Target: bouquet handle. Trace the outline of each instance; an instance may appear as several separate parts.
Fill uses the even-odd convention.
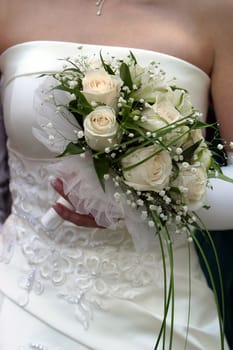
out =
[[[41,218],[41,222],[44,228],[45,228],[48,230],[54,230],[56,229],[63,223],[64,219],[60,216],[57,213],[54,208],[50,208]],[[56,202],[61,204],[65,206],[69,209],[74,209],[72,205],[64,198],[63,197],[59,197],[59,198]]]

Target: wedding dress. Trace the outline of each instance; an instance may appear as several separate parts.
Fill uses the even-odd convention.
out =
[[[155,238],[155,245],[143,253],[136,251],[131,237],[123,226],[114,230],[82,228],[65,221],[54,231],[45,230],[40,220],[57,199],[57,195],[51,187],[49,165],[59,161],[33,136],[32,129],[36,124],[36,112],[34,102],[34,93],[41,82],[39,74],[60,71],[64,65],[60,58],[77,55],[78,44],[72,43],[42,41],[19,44],[8,49],[0,58],[0,66],[2,73],[2,99],[8,142],[9,162],[11,174],[11,188],[13,203],[12,213],[5,223],[1,234],[0,295],[0,350],[27,350],[31,349],[62,350],[81,350],[85,349],[106,350],[149,350],[154,348],[163,317],[163,269],[159,245]],[[174,350],[184,350],[188,317],[189,284],[188,251],[187,244],[191,247],[191,304],[187,350],[220,350],[219,329],[216,308],[212,291],[207,287],[191,242],[174,237],[175,295]],[[208,101],[209,77],[197,67],[180,59],[151,51],[133,50],[140,64],[146,64],[153,60],[160,62],[161,66],[171,78],[176,77],[177,85],[187,89],[191,95],[193,105],[205,115]],[[122,58],[128,54],[129,49],[107,47],[102,50]],[[83,47],[86,55],[99,51],[100,47],[87,45]]]

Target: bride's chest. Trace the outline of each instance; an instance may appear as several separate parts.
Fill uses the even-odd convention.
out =
[[[95,1],[86,1],[70,0],[68,7],[64,0],[60,0],[56,6],[45,0],[35,5],[27,0],[23,0],[19,9],[16,4],[10,9],[13,13],[7,24],[7,39],[11,40],[10,45],[17,43],[34,40],[59,40],[104,45],[133,47],[152,50],[161,52],[181,58],[196,65],[208,73],[211,69],[212,61],[211,51],[207,42],[208,40],[203,27],[194,16],[191,17],[189,12],[181,6],[178,11],[174,8],[176,4],[171,4],[167,5],[166,2],[122,1],[105,1],[103,9],[103,13],[100,17],[96,15]]]

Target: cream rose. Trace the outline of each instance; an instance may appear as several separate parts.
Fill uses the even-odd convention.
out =
[[[180,170],[177,181],[177,183],[185,189],[184,196],[190,209],[195,210],[201,207],[202,204],[205,197],[206,192],[207,188],[207,174],[204,166],[191,165],[187,167],[181,167]]]
[[[151,131],[155,131],[165,126],[174,122],[175,122],[181,118],[181,114],[177,111],[173,104],[168,100],[166,98],[155,103],[150,107],[146,108],[143,112],[143,114],[145,121],[140,125],[142,126],[147,130]]]
[[[117,108],[117,104],[120,93],[120,90],[122,82],[118,76],[111,75],[107,73],[103,68],[98,70],[94,70],[88,71],[82,80],[83,89],[83,93],[89,103],[95,102],[105,104],[114,108],[115,109]]]
[[[212,154],[210,150],[209,150],[204,138],[201,130],[199,129],[193,129],[195,130],[191,130],[190,136],[186,142],[184,143],[183,148],[186,149],[199,141],[200,141],[200,144],[195,153],[197,155],[198,159],[207,170],[210,167],[212,158]]]
[[[186,92],[182,90],[178,89],[172,92],[172,101],[176,107],[178,111],[182,114],[183,117],[186,117],[190,115],[193,111],[193,106],[190,99],[190,95]]]
[[[123,158],[122,162],[123,174],[126,183],[130,186],[137,190],[142,191],[153,191],[158,192],[163,189],[168,185],[172,169],[172,162],[169,154],[167,151],[163,151],[153,156],[139,165],[134,167],[129,170],[123,170],[147,158],[159,150],[158,146],[149,146],[135,151],[127,156]]]
[[[114,111],[111,107],[105,106],[98,106],[95,110],[85,117],[84,122],[84,133],[87,144],[94,150],[99,151],[104,151],[106,147],[111,147],[115,144],[119,142],[120,140],[119,126],[116,120],[116,116]]]

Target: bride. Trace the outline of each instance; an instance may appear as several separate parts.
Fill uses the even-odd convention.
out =
[[[1,133],[6,129],[10,174],[10,189],[12,197],[12,210],[2,227],[0,248],[0,350],[27,350],[34,349],[49,350],[106,349],[145,350],[154,349],[163,319],[163,268],[158,243],[155,238],[154,246],[142,252],[135,249],[132,239],[125,227],[118,227],[114,230],[100,227],[92,215],[75,212],[67,201],[57,202],[59,196],[65,197],[63,183],[59,178],[51,182],[50,165],[56,161],[50,151],[36,139],[32,131],[36,123],[35,93],[40,83],[39,75],[63,70],[60,58],[74,56],[81,45],[87,57],[103,49],[120,58],[132,50],[140,61],[146,64],[153,59],[158,61],[169,74],[177,78],[177,84],[189,90],[193,104],[206,116],[208,103],[213,102],[224,146],[228,156],[228,165],[222,168],[224,174],[233,177],[232,143],[233,139],[232,95],[233,81],[232,63],[233,55],[233,31],[232,24],[233,6],[229,1],[197,0],[193,3],[182,0],[130,0],[126,1],[116,0],[95,1],[91,0],[50,1],[32,2],[28,0],[0,0],[1,40],[0,45],[1,97],[4,123]],[[227,341],[221,345],[217,312],[213,293],[208,287],[200,268],[192,242],[176,241],[174,245],[175,311],[172,349],[210,350],[228,349]],[[198,213],[209,229],[227,230],[233,228],[233,184],[214,179],[211,183],[213,190],[209,188],[206,203],[212,207],[208,210],[201,209]],[[42,225],[40,220],[52,208],[57,213],[56,228]],[[187,264],[187,243],[191,248],[191,272]],[[1,182],[7,184],[4,163]],[[191,276],[191,306],[189,311],[189,294],[190,272]],[[161,341],[157,349],[169,349]],[[172,327],[167,320],[167,338]],[[5,152],[3,144],[1,151],[3,164]],[[5,138],[1,136],[1,143],[5,144]]]

